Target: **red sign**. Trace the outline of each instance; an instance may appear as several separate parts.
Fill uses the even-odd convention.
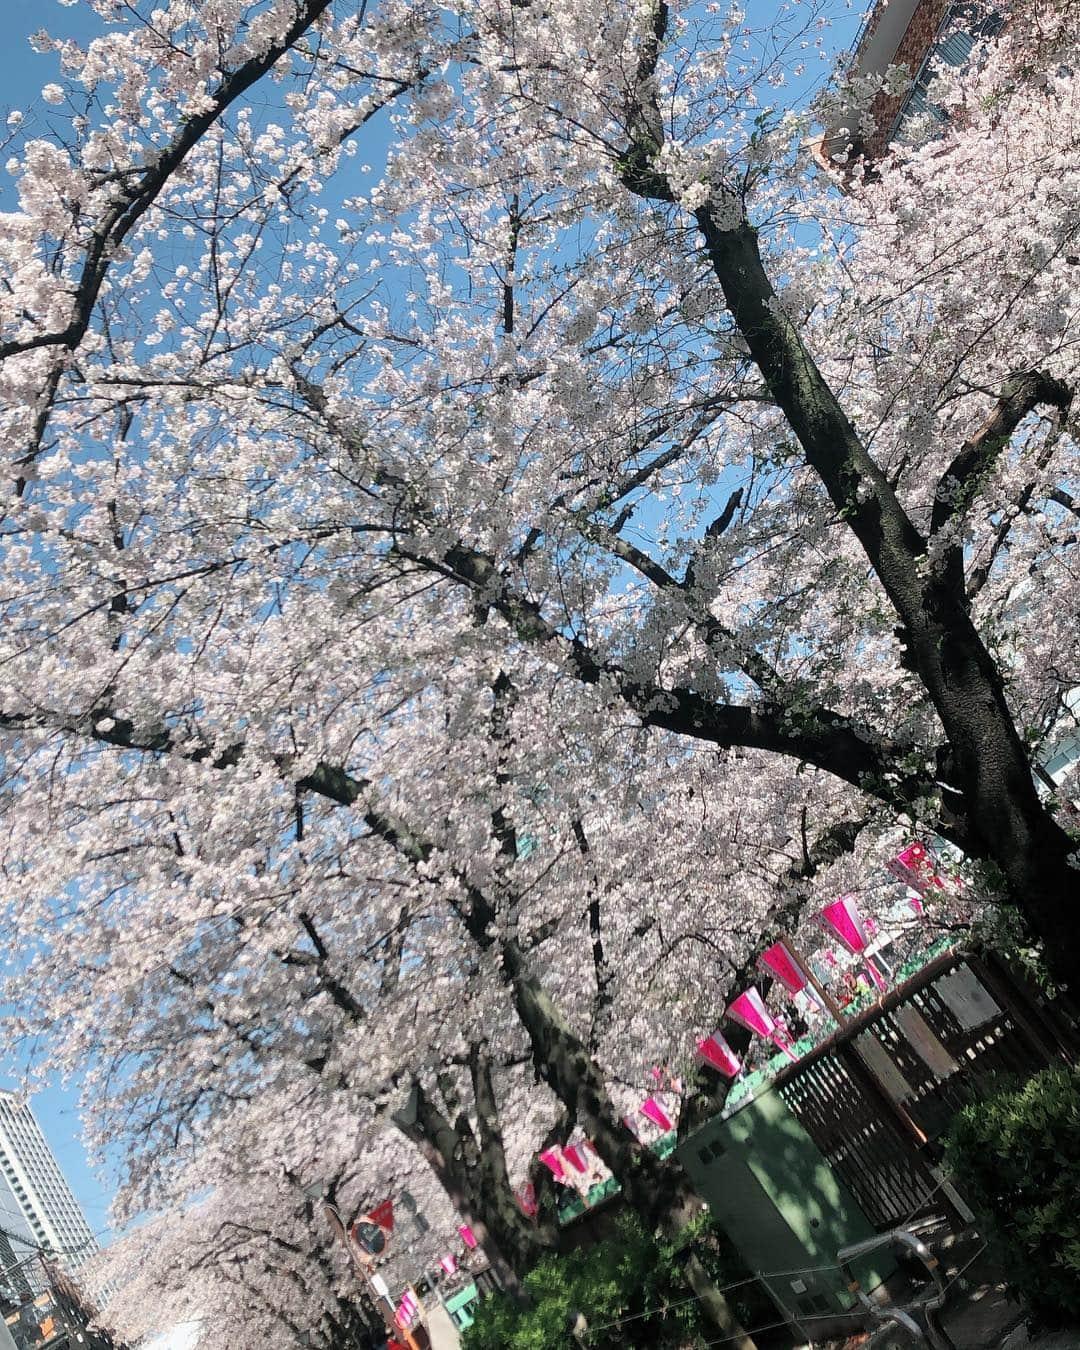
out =
[[[367,1217],[370,1221],[389,1232],[393,1231],[393,1208],[391,1199],[386,1199],[369,1211]]]

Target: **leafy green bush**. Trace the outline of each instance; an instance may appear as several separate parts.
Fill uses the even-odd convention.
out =
[[[1080,1326],[1080,1069],[1063,1066],[1047,1068],[1024,1083],[1000,1082],[985,1100],[967,1105],[953,1118],[948,1135],[948,1162],[1002,1267],[1012,1294],[1025,1302],[1039,1324]]]
[[[620,1216],[613,1237],[565,1255],[545,1257],[526,1275],[523,1284],[533,1306],[520,1309],[504,1295],[491,1296],[478,1307],[475,1324],[463,1334],[463,1350],[566,1350],[576,1343],[598,1350],[633,1347],[682,1348],[707,1343],[698,1302],[682,1279],[680,1251],[648,1236],[636,1216],[628,1212]],[[695,1249],[719,1284],[741,1279],[747,1272],[735,1268],[706,1219],[693,1237]],[[749,1299],[733,1299],[732,1308],[746,1326],[775,1317],[771,1305],[752,1293]],[[579,1313],[587,1319],[576,1342],[571,1333]]]

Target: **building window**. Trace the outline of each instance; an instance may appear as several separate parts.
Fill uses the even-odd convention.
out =
[[[918,145],[935,138],[949,119],[947,111],[929,98],[929,89],[942,67],[961,69],[967,65],[977,42],[997,35],[1004,23],[1004,17],[990,6],[976,3],[953,4],[946,15],[936,39],[916,76],[911,89],[896,118],[891,139],[906,145]]]

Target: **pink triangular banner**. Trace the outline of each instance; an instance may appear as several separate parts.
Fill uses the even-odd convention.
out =
[[[655,1097],[648,1097],[640,1108],[642,1113],[663,1131],[668,1132],[673,1129],[673,1124]]]
[[[562,1180],[566,1174],[557,1149],[550,1148],[540,1152],[538,1156],[541,1162],[549,1168],[556,1180]]]
[[[925,845],[917,840],[908,845],[886,864],[888,870],[901,881],[923,894],[931,886],[944,890],[944,883],[937,871],[937,860],[933,852]]]
[[[742,1062],[719,1032],[717,1032],[697,1043],[698,1053],[710,1066],[725,1076],[731,1078],[737,1077],[742,1068]]]
[[[855,895],[848,893],[820,910],[819,918],[828,931],[836,937],[849,953],[857,955],[864,951],[868,942]]]
[[[727,1009],[725,1016],[735,1021],[750,1031],[767,1039],[774,1035],[776,1027],[775,1021],[765,1006],[760,994],[756,988],[752,986],[737,997]]]
[[[585,1153],[585,1145],[567,1145],[562,1150],[564,1159],[578,1172],[583,1174],[587,1169],[587,1161]]]
[[[760,954],[759,963],[792,994],[802,991],[808,983],[807,978],[802,968],[797,962],[784,942],[780,940]]]

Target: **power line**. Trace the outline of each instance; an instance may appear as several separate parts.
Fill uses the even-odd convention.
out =
[[[708,1296],[723,1294],[750,1284],[759,1282],[768,1291],[767,1280],[806,1274],[821,1274],[842,1269],[838,1264],[830,1263],[825,1265],[776,1271],[756,1272],[745,1278],[711,1290]],[[676,1303],[667,1302],[639,1313],[621,1317],[605,1324],[590,1326],[590,1330],[597,1331],[620,1327],[626,1323],[667,1313],[701,1300],[707,1295],[694,1294]],[[921,1203],[918,1209],[913,1210],[897,1227],[902,1228],[911,1223],[919,1211],[945,1184],[946,1178],[942,1176]],[[759,1332],[790,1324],[786,1321],[756,1328]],[[946,1287],[946,1292],[972,1263],[973,1257]],[[835,1313],[839,1317],[863,1316],[859,1313]],[[814,1316],[799,1316],[799,1322],[817,1320]],[[883,1281],[879,1281],[867,1292],[873,1292]],[[724,1344],[722,1340],[708,1343],[712,1345]]]
[[[705,1343],[706,1349],[730,1343],[744,1334],[754,1336],[763,1331],[787,1327],[791,1325],[787,1320],[756,1327],[746,1332],[742,1332]],[[866,1309],[861,1309],[857,1311],[799,1316],[798,1323],[820,1320],[831,1320],[835,1318],[866,1318]],[[984,1243],[972,1257],[956,1272],[945,1286],[944,1291],[945,1295],[957,1283],[974,1262],[986,1251],[988,1244]],[[883,1307],[881,1311],[887,1314],[889,1308]]]
[[[779,1271],[760,1272],[726,1285],[710,1289],[708,1295],[696,1294],[675,1303],[665,1303],[639,1313],[620,1318],[608,1323],[595,1326],[590,1325],[590,1332],[620,1327],[625,1323],[654,1316],[658,1313],[665,1313],[717,1294],[724,1294],[733,1290],[759,1281],[764,1284],[767,1279],[794,1275],[822,1273],[841,1269],[838,1265],[831,1264],[822,1266],[810,1267]]]
[[[30,1238],[26,1235],[13,1232],[0,1225],[0,1236],[4,1237],[10,1242],[17,1242],[23,1246],[32,1248],[35,1250],[40,1250],[37,1244]]]
[[[83,1251],[94,1238],[86,1239],[78,1247],[55,1249],[43,1246],[24,1235],[12,1232],[0,1225],[0,1235],[11,1241],[17,1241],[23,1246],[32,1248],[37,1254],[48,1257],[55,1257],[76,1255]]]

